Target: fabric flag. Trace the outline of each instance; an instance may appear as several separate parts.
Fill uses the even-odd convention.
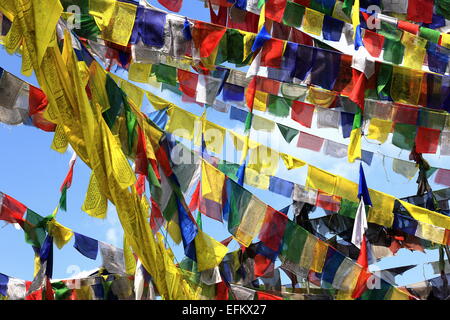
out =
[[[291,142],[296,135],[300,132],[297,130],[281,124],[277,123],[279,130],[283,136],[283,137],[287,143],[291,143]],[[450,148],[449,149],[450,151]]]
[[[392,127],[392,121],[374,118],[373,117],[370,121],[370,126],[369,126],[367,138],[376,140],[381,143],[384,143],[387,139]]]
[[[348,161],[352,163],[358,158],[361,158],[361,140],[362,132],[361,128],[362,120],[362,113],[359,109],[358,112],[355,116],[354,118],[352,130],[350,136],[350,142],[348,146]]]
[[[417,133],[415,141],[416,151],[419,153],[430,153],[435,154],[437,150],[439,142],[439,139],[441,131],[440,130],[422,127],[418,127]]]
[[[302,29],[303,27],[304,32],[313,34],[319,36],[321,35],[322,31],[324,16],[324,14],[320,12],[313,10],[309,8],[306,8],[305,13],[302,24]]]
[[[98,241],[89,237],[83,235],[75,232],[75,239],[74,248],[76,249],[82,254],[87,257],[91,259],[96,260],[98,252]]]
[[[192,33],[192,35],[195,47],[199,50],[200,58],[204,58],[209,57],[218,46],[220,41],[226,32],[226,28],[220,26],[202,22],[200,21],[196,21]]]
[[[194,240],[197,253],[196,255],[197,259],[197,267],[199,272],[207,270],[212,269],[218,266],[228,251],[228,248],[224,245],[209,236],[200,229]]]
[[[418,171],[419,169],[417,165],[415,163],[398,159],[394,159],[393,162],[393,171],[404,176],[405,177],[409,180],[413,178]]]
[[[352,19],[353,30],[354,34],[353,35],[355,50],[358,50],[360,46],[363,46],[361,31],[360,18],[360,0],[355,0],[351,10],[351,21]]]
[[[326,15],[324,18],[323,24],[323,28],[322,30],[324,39],[326,40],[333,41],[339,41],[342,34],[342,30],[344,26],[344,21],[342,21]]]
[[[166,13],[154,10],[152,10],[139,6],[138,6],[137,10],[135,23],[133,31],[130,40],[130,44],[137,44],[141,40],[147,46],[152,46],[160,48],[164,45],[165,40],[164,33],[164,29],[166,22]]]
[[[175,12],[179,12],[182,6],[183,0],[158,0],[159,3],[169,10]]]
[[[13,198],[5,194],[0,192],[0,220],[6,221],[10,223],[16,223],[23,224],[23,216],[27,210],[27,207]]]
[[[300,28],[303,18],[305,11],[305,7],[294,2],[288,1],[286,4],[286,8],[284,12],[283,20],[283,24],[289,26],[297,28]]]
[[[432,23],[434,0],[409,0],[408,2],[407,19],[416,22],[428,23]]]
[[[304,148],[308,149],[313,151],[320,152],[320,151],[325,140],[323,138],[315,136],[305,132],[300,132],[297,144],[297,147]]]
[[[288,198],[291,198],[294,187],[294,185],[292,182],[284,180],[275,176],[270,176],[270,181],[269,190],[273,192],[284,196]]]
[[[306,127],[311,128],[313,114],[314,114],[315,107],[314,105],[298,101],[293,101],[292,106],[292,111],[291,116],[292,120],[293,120],[301,124]]]
[[[369,194],[362,164],[360,164],[360,170],[358,192],[358,197],[360,201],[357,211],[354,224],[351,242],[360,249],[360,251],[357,262],[359,264],[363,267],[359,275],[357,283],[352,295],[353,298],[357,298],[365,291],[367,280],[370,274],[368,272],[368,258],[366,234],[368,227],[367,219],[365,209],[365,204],[372,206],[372,202]]]
[[[343,136],[343,138],[347,138],[350,137],[354,120],[355,114],[346,112],[341,112],[341,124]]]
[[[364,46],[371,56],[378,58],[380,55],[382,51],[384,44],[384,36],[372,31],[366,29],[364,33],[363,40],[363,42]]]
[[[77,156],[75,152],[73,152],[72,156],[69,162],[69,170],[60,188],[61,195],[59,203],[61,210],[66,211],[67,209],[67,191],[71,186],[73,178],[73,171]]]
[[[450,186],[450,170],[443,169],[439,169],[435,177],[435,183],[441,184],[443,185]]]

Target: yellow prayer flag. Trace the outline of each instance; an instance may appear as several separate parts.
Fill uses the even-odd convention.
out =
[[[254,104],[253,106],[254,110],[257,110],[265,112],[267,108],[267,102],[269,95],[268,93],[257,90],[256,89],[254,100]]]
[[[441,33],[441,45],[445,47],[450,49],[450,34],[445,33]]]
[[[167,230],[170,236],[174,242],[178,244],[182,241],[180,228],[179,227],[178,223],[176,222],[172,219],[172,220],[168,222],[167,226]]]
[[[136,270],[136,261],[135,259],[129,243],[127,240],[126,234],[124,234],[123,237],[123,252],[125,265],[126,273],[130,275],[134,275]]]
[[[369,192],[372,203],[372,207],[370,207],[368,214],[367,221],[373,223],[387,227],[391,227],[393,223],[394,216],[393,211],[396,198],[392,196],[369,188]]]
[[[247,137],[237,133],[231,131],[227,131],[229,132],[234,145],[235,149],[239,151],[242,151],[246,145],[246,143]],[[257,147],[262,144],[249,139],[248,142],[248,146],[251,150],[252,149]]]
[[[261,9],[259,18],[258,23],[258,30],[259,32],[264,25],[265,23],[265,11],[266,7],[264,6],[266,6],[265,1]]]
[[[389,299],[386,300],[409,300],[409,296],[408,293],[405,292],[394,286],[392,286],[387,296],[389,296]]]
[[[153,94],[150,92],[146,91],[145,93],[146,93],[148,99],[152,105],[156,110],[160,110],[173,106],[173,104],[162,98]]]
[[[47,226],[47,230],[50,236],[52,236],[55,244],[60,249],[66,244],[69,242],[73,235],[73,231],[57,222],[54,218],[48,222]]]
[[[303,248],[299,264],[300,266],[301,267],[307,270],[310,270],[314,257],[314,249],[318,240],[318,238],[309,233],[308,234],[308,235],[305,243]]]
[[[414,219],[424,223],[432,225],[446,229],[450,229],[450,217],[444,215],[409,203],[404,201],[400,200],[400,202]]]
[[[279,153],[265,146],[261,145],[251,150],[249,164],[248,162],[247,168],[250,168],[262,174],[270,175],[274,175],[278,168],[279,158]]]
[[[136,63],[132,63],[129,68],[128,75],[128,80],[143,83],[148,83],[152,67],[152,64]]]
[[[203,160],[202,163],[202,175],[201,184],[202,196],[205,198],[221,204],[222,203],[223,189],[225,181],[225,174],[224,174],[216,168],[210,164]]]
[[[236,231],[235,236],[234,234],[235,239],[246,247],[250,245],[253,239],[258,235],[263,224],[267,208],[267,205],[257,198],[252,196],[243,215],[241,222]]]
[[[296,169],[304,166],[305,165],[307,163],[299,159],[295,158],[290,155],[284,153],[280,153],[280,155],[285,165],[288,170]]]
[[[324,242],[320,240],[315,243],[313,259],[311,266],[311,270],[318,273],[321,273],[324,265],[328,249],[328,245]]]
[[[264,190],[265,190],[269,189],[270,179],[269,175],[263,174],[262,174],[250,168],[246,168],[245,170],[244,183],[251,186]]]
[[[380,143],[384,143],[387,139],[390,132],[391,132],[392,126],[392,121],[375,118],[370,119],[370,126],[369,126],[367,138],[369,139],[373,139],[379,141]]]
[[[353,38],[357,37],[356,36],[356,29],[357,27],[360,23],[360,0],[355,0],[352,7],[351,13],[351,17],[353,28],[354,33]]]
[[[335,100],[336,98],[336,93],[333,92],[328,90],[311,86],[308,86],[307,100],[312,104],[321,106],[322,107],[326,108],[330,107]]]
[[[352,163],[357,159],[362,157],[361,144],[361,128],[356,128],[351,131],[350,138],[350,143],[348,146],[348,161]]]
[[[90,179],[84,202],[83,203],[82,210],[91,216],[102,219],[106,218],[107,212],[107,207],[108,205],[107,198],[101,193],[100,188],[94,173],[92,173]]]
[[[404,54],[403,66],[414,69],[421,70],[424,62],[426,51],[425,47],[427,43],[427,40],[415,35],[405,31],[403,31],[403,35],[401,41],[405,47]]]
[[[339,176],[338,175],[336,186],[335,195],[343,198],[353,202],[359,202],[359,200],[357,196],[358,192],[358,184],[354,182]]]
[[[126,94],[129,99],[131,99],[138,109],[140,109],[141,108],[144,96],[144,90],[139,87],[134,85],[127,81],[123,81],[121,84],[122,89]]]
[[[324,18],[324,14],[315,10],[306,7],[302,25],[304,32],[313,34],[319,36],[321,35],[322,31],[323,22]]]
[[[63,11],[63,8],[60,1],[48,0],[33,0],[33,10],[35,25],[36,46],[37,52],[37,59],[38,65],[40,65],[44,56],[48,46],[50,46],[51,42],[56,40],[56,33],[55,29],[59,19]]]
[[[257,130],[264,131],[272,131],[275,127],[275,122],[272,121],[256,115],[253,115],[252,120],[252,124],[251,124],[253,129],[259,131]]]
[[[117,1],[113,0],[89,0],[89,14],[93,16],[99,29],[102,31],[109,25],[112,18],[114,14]]]
[[[111,17],[108,26],[102,30],[103,39],[109,41],[110,41],[122,46],[127,46],[132,33],[135,21],[137,7],[132,4],[121,2],[115,2],[113,15]]]
[[[244,43],[243,57],[243,61],[245,61],[248,57],[248,56],[252,54],[251,48],[252,48],[255,37],[256,39],[256,34],[253,33],[240,30],[238,30],[240,34],[244,35],[243,41]]]
[[[192,140],[194,136],[195,123],[198,117],[180,108],[173,106],[168,112],[170,118],[166,126],[166,131],[167,131],[177,136],[184,138],[188,140]]]
[[[309,165],[308,169],[308,173],[306,183],[306,187],[309,188],[323,191],[324,192],[333,195],[335,194],[337,180],[337,176],[326,171],[313,166]]]
[[[223,146],[226,133],[226,129],[210,121],[206,121],[205,124],[203,135],[207,150],[211,151],[217,154],[222,153]]]
[[[200,229],[194,240],[197,254],[197,267],[199,272],[206,270],[212,269],[218,266],[228,251],[228,248],[205,233]]]
[[[60,153],[65,153],[67,149],[68,145],[68,140],[66,135],[62,126],[58,125],[56,128],[53,140],[51,146],[52,149]]]
[[[446,241],[444,241],[446,229],[439,227],[434,226],[426,223],[419,223],[416,231],[415,236],[419,237],[420,238],[425,239],[438,244],[446,244]]]
[[[394,64],[393,68],[393,72],[391,88],[391,96],[395,102],[400,103],[415,105],[417,106],[420,95],[423,76],[423,72],[418,70],[414,70],[396,66]]]

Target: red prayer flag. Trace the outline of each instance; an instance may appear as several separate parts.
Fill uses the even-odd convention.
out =
[[[29,87],[29,115],[32,119],[33,125],[42,130],[48,132],[54,132],[56,128],[56,124],[53,123],[47,120],[42,116],[48,104],[47,97],[43,91],[31,85]]]
[[[281,82],[271,79],[257,76],[256,86],[256,90],[268,93],[274,95],[278,95]]]
[[[398,122],[400,123],[407,124],[416,125],[417,121],[418,113],[418,107],[407,105],[396,103],[394,103],[395,114],[394,117],[394,122]]]
[[[192,33],[192,37],[196,48],[199,49],[200,54],[200,58],[209,57],[216,47],[218,46],[221,39],[226,32],[226,28],[220,26],[207,23],[199,21],[195,21],[195,24]]]
[[[281,297],[270,294],[264,292],[258,291],[257,294],[257,299],[260,300],[283,300],[283,298]]]
[[[292,42],[300,44],[309,46],[313,46],[313,38],[307,34],[295,28],[291,28],[291,40]]]
[[[293,2],[304,6],[306,7],[310,7],[310,0],[293,0]]]
[[[23,223],[24,220],[23,217],[27,209],[27,207],[13,198],[5,194],[0,193],[0,220],[6,221],[10,223]]]
[[[364,110],[365,96],[365,92],[367,81],[367,79],[364,73],[359,71],[355,69],[352,69],[352,75],[353,89],[349,95],[349,99],[354,102],[359,106],[361,110]]]
[[[233,20],[232,17],[234,16],[230,16],[230,19],[228,19],[228,25],[227,25],[229,28],[236,29],[248,32],[257,33],[258,31],[258,27],[259,15],[255,14],[251,12],[243,11],[244,16],[245,14],[245,19],[242,20],[244,21],[237,21],[237,19]],[[234,8],[236,9],[234,10],[240,10],[238,9]]]
[[[228,287],[223,280],[222,282],[216,284],[216,300],[228,300]]]
[[[265,17],[277,22],[281,23],[284,13],[287,1],[288,0],[266,0]]]
[[[152,207],[151,209],[150,224],[151,228],[154,233],[156,233],[164,223],[164,221],[165,221],[158,204],[152,197],[151,199],[151,203]]]
[[[192,212],[196,211],[199,208],[200,188],[201,185],[199,181],[194,192],[192,196],[191,200],[189,204],[189,210]]]
[[[178,69],[178,75],[179,89],[185,94],[190,97],[195,98],[196,96],[196,91],[198,80],[198,74],[187,71],[180,69]]]
[[[359,255],[357,261],[357,263],[363,267],[358,277],[357,283],[354,290],[353,289],[352,298],[356,299],[360,297],[363,292],[367,289],[367,282],[369,278],[370,278],[372,274],[368,271],[367,246],[366,241],[366,237],[364,234],[363,239],[361,243],[361,247]]]
[[[415,22],[432,23],[433,10],[434,4],[434,0],[408,0],[407,19]]]
[[[135,184],[136,191],[139,196],[142,196],[145,191],[145,186],[146,176],[142,174],[139,174]]]
[[[272,38],[266,41],[263,46],[261,56],[261,65],[263,66],[275,68],[280,68],[282,60],[283,53],[284,47],[284,41],[277,39]]]
[[[318,152],[321,150],[324,140],[323,138],[312,135],[305,132],[300,132],[299,137],[297,144],[298,147],[307,149]]]
[[[224,245],[224,246],[228,246],[231,241],[233,240],[233,236],[231,236],[221,241],[220,243]]]
[[[379,57],[383,48],[384,42],[384,36],[375,32],[366,29],[364,33],[363,40],[364,47],[365,47],[371,56],[375,57]]]
[[[147,146],[146,145],[146,141],[144,133],[144,132],[139,125],[137,128],[138,136],[137,148],[136,152],[135,163],[135,173],[138,174],[147,176],[148,174],[148,162],[146,150]]]
[[[435,183],[441,184],[443,185],[450,186],[450,170],[444,169],[439,169],[436,174],[435,179]]]
[[[428,128],[424,127],[419,127],[417,133],[415,141],[416,149],[417,153],[430,153],[434,154],[436,153],[439,142],[440,133],[441,131],[437,129]]]
[[[316,206],[320,207],[326,210],[334,212],[338,212],[340,209],[340,198],[336,196],[328,194],[325,193],[319,190],[318,195],[316,199]]]
[[[416,24],[401,20],[399,20],[397,26],[400,29],[416,35],[419,33],[419,27],[421,27],[417,24]]]
[[[246,103],[250,111],[254,110],[253,109],[254,104],[254,100],[256,92],[257,78],[255,77],[253,77],[248,86],[246,90],[245,95]]]
[[[260,254],[256,254],[254,258],[254,274],[256,278],[263,276],[266,274],[268,274],[274,270],[274,264],[272,260]]]
[[[169,10],[175,12],[179,12],[181,8],[183,1],[184,0],[158,0],[159,3]]]
[[[268,206],[266,212],[264,221],[258,237],[264,244],[266,246],[272,250],[278,252],[282,242],[286,225],[289,218],[284,214]]]
[[[223,6],[219,6],[219,10],[217,14],[214,11],[211,4],[211,1],[209,1],[209,5],[211,22],[222,26],[226,26],[227,24],[228,11],[227,7]]]
[[[314,105],[298,101],[293,101],[292,105],[292,109],[291,118],[295,121],[306,127],[311,128],[312,119],[315,107],[314,106]]]

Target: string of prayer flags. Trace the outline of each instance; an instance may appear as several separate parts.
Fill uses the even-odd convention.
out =
[[[60,204],[60,208],[65,211],[67,210],[67,191],[71,186],[73,178],[73,171],[75,163],[77,156],[75,152],[74,152],[69,162],[69,170],[64,181],[63,182],[60,189],[61,193]]]

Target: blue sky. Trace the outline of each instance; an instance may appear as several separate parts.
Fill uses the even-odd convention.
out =
[[[29,126],[7,126],[0,123],[0,138],[2,150],[0,161],[0,191],[8,194],[17,199],[42,216],[52,213],[59,200],[59,188],[67,172],[71,153],[60,154],[49,148],[54,135]],[[109,207],[108,218],[104,220],[92,218],[81,210],[89,179],[90,171],[82,161],[77,160],[72,187],[68,192],[68,212],[60,211],[56,219],[64,225],[81,234],[122,247],[122,230],[113,205]],[[33,270],[33,250],[24,240],[23,232],[10,225],[0,224],[0,273],[28,280],[32,280]],[[271,134],[252,134],[252,138],[279,150],[290,154],[316,166],[354,181],[358,179],[358,163],[351,164],[345,159],[338,159],[304,149],[295,148],[296,138],[288,145],[276,130]],[[393,172],[391,159],[375,155],[371,166],[363,165],[369,187],[399,197],[416,194],[417,187],[415,180],[417,176],[410,180]],[[386,258],[377,264],[381,268],[398,266],[418,263],[419,267],[406,272],[403,277],[396,278],[399,285],[422,281],[425,274],[429,279],[433,274],[429,265],[425,265],[424,272],[421,264],[427,261],[435,261],[438,257],[437,252],[428,250],[426,254],[401,249],[395,257]],[[68,278],[76,271],[89,270],[101,265],[101,257],[94,261],[84,257],[74,249],[73,240],[61,250],[54,248],[54,278]],[[336,129],[311,130],[300,126],[292,120],[273,117],[267,114],[261,114],[265,117],[307,132],[313,132],[319,136],[343,143],[348,143]],[[209,11],[201,1],[185,0],[180,14],[204,21],[209,21]],[[4,50],[0,48],[0,66],[36,86],[35,77],[25,78],[20,74],[20,57],[8,55]],[[407,160],[408,152],[400,150],[389,143],[390,139],[386,143],[380,146],[370,141],[363,141],[363,148]],[[277,209],[283,208],[291,203],[290,199],[272,193],[246,186],[268,204]],[[228,120],[228,114],[223,114],[208,108],[208,119],[237,132],[243,132],[243,123]],[[225,225],[203,216],[204,230],[219,241],[229,236]],[[166,91],[162,93],[150,86],[137,84],[144,88],[158,94],[200,116],[203,110],[199,105],[186,104],[177,96]],[[306,176],[306,167],[289,172],[280,164],[277,176],[304,185]],[[424,155],[432,166],[446,167],[446,158],[433,155]],[[434,184],[433,177],[430,181],[433,190],[442,189],[444,186]],[[174,246],[174,251],[178,257],[182,257],[182,248]],[[162,9],[156,0],[151,0],[151,4]],[[126,72],[119,71],[118,75],[126,79]],[[147,106],[143,106],[143,112],[152,111]],[[229,249],[234,250],[238,247],[234,243]]]

